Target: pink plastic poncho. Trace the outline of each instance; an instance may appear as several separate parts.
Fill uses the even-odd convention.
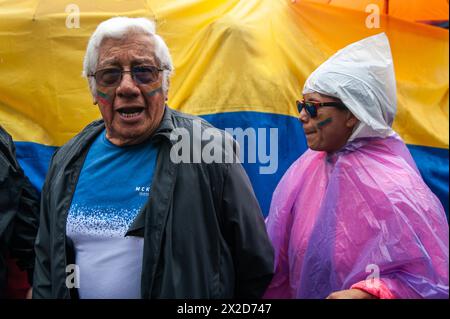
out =
[[[378,297],[391,296],[398,298],[448,298],[448,256],[449,228],[443,207],[437,198],[425,184],[406,146],[397,135],[385,138],[378,137],[358,139],[346,145],[344,149],[329,157],[326,153],[309,150],[290,167],[275,190],[267,223],[268,232],[275,249],[275,275],[265,297],[270,298],[324,298],[334,291],[349,289],[353,285],[378,277],[382,288]]]
[[[448,298],[448,225],[443,208],[439,201],[424,183],[406,146],[391,128],[397,108],[395,74],[389,40],[385,33],[381,33],[351,44],[337,52],[314,71],[305,82],[303,94],[316,92],[340,99],[359,121],[345,147],[333,155],[309,150],[289,168],[274,193],[267,223],[269,233],[275,248],[275,275],[265,297],[284,298],[324,298],[333,292],[352,288],[361,289],[379,298]]]
[[[332,292],[347,289],[355,284],[378,274],[383,285],[395,298],[448,298],[448,245],[449,235],[447,221],[443,207],[437,198],[424,183],[405,144],[396,136],[385,138],[366,138],[349,143],[343,150],[331,156],[326,153],[309,150],[290,167],[275,190],[267,223],[268,232],[275,249],[275,275],[265,297],[270,298],[325,298]]]

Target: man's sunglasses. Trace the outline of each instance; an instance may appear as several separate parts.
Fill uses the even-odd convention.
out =
[[[311,102],[313,101],[307,102],[303,100],[301,101],[296,101],[299,114],[304,108],[308,114],[311,118],[313,118],[317,117],[317,111],[319,107],[334,107],[342,109],[346,109],[346,106],[341,102]]]
[[[137,84],[149,84],[158,80],[159,72],[165,70],[154,66],[136,66],[127,71],[123,70],[119,68],[107,68],[99,70],[94,73],[88,75],[95,78],[97,85],[105,87],[114,87],[119,85],[122,79],[123,73],[131,73],[132,80]]]

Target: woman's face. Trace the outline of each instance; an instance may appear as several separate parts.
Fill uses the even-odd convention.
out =
[[[300,120],[302,123],[308,146],[313,150],[318,151],[324,151],[330,153],[337,151],[345,145],[353,130],[358,121],[354,115],[348,110],[335,107],[325,107],[317,107],[317,116],[312,118],[304,108],[300,113]],[[320,94],[320,93],[315,92],[303,95],[305,102],[339,102],[338,99]]]

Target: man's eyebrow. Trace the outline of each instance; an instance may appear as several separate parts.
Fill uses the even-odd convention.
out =
[[[109,65],[118,64],[118,62],[117,58],[111,58],[107,59],[104,59],[99,62],[99,65]]]
[[[146,58],[147,57],[143,57],[141,58],[137,58],[133,59],[133,63],[151,63],[155,62],[154,59]]]
[[[137,58],[133,59],[132,64],[149,63],[154,64],[155,60],[150,58],[144,57],[139,57],[141,58]],[[99,65],[118,65],[119,63],[118,59],[116,58],[108,58],[101,61],[100,61]]]

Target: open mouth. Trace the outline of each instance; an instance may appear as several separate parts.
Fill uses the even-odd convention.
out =
[[[128,107],[126,108],[121,108],[116,111],[123,117],[126,118],[133,118],[139,116],[144,110],[144,108],[142,107]]]

